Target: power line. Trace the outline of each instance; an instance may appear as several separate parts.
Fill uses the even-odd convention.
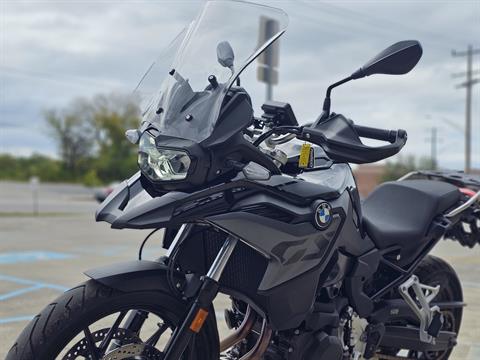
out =
[[[323,2],[319,4],[311,1],[303,0],[300,2],[312,9],[319,11],[321,10],[343,19],[347,18],[358,23],[362,23],[368,27],[382,31],[382,33],[387,32],[394,34],[401,34],[405,37],[405,31],[413,32],[430,37],[430,42],[445,46],[445,39],[457,43],[461,41],[445,34],[439,34],[423,29],[417,28],[379,16],[375,16],[368,13],[350,9],[345,7]],[[382,23],[389,26],[383,26]],[[404,30],[401,32],[398,30]],[[344,27],[345,23],[342,24]]]
[[[471,143],[472,121],[471,117],[472,107],[472,89],[474,85],[480,82],[480,79],[473,79],[473,56],[480,54],[480,49],[473,49],[473,45],[469,45],[466,51],[460,51],[452,50],[452,57],[467,57],[467,68],[464,74],[466,77],[466,81],[463,83],[457,86],[457,88],[465,87],[466,89],[465,121],[465,173],[470,173],[471,169]]]
[[[458,133],[463,134],[464,132],[464,130],[462,126],[460,126],[451,120],[444,117],[442,117],[442,121],[447,124],[453,129],[457,131]]]
[[[465,76],[465,72],[459,72],[461,73],[457,73],[451,74],[451,77],[454,78],[464,77]],[[480,74],[480,70],[475,70],[471,73],[474,74]]]
[[[438,154],[440,154],[447,150],[451,152],[452,147],[455,147],[457,141],[456,136],[452,136],[450,131],[447,138],[439,137],[438,134],[444,131],[448,131],[441,125],[444,124],[448,125],[450,129],[455,130],[457,135],[464,135],[464,130],[462,126],[457,124],[456,122],[443,116],[437,119],[430,114],[425,114],[426,119],[433,121],[434,120],[435,125],[428,129],[431,133],[431,135],[425,139],[430,145],[430,156],[438,167]],[[440,143],[442,145],[440,148]]]
[[[17,68],[15,67],[0,65],[0,72],[6,73],[7,75],[14,76],[18,76],[56,82],[76,87],[92,87],[92,86],[105,88],[106,87],[110,88],[115,87],[125,87],[125,85],[111,82],[103,82],[95,81],[89,78],[74,75],[58,74],[54,74]]]

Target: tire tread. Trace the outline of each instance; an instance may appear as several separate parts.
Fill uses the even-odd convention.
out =
[[[123,292],[105,286],[94,280],[89,280],[82,284],[66,291],[34,317],[24,329],[10,349],[5,360],[52,360],[52,355],[55,347],[65,342],[66,333],[71,333],[74,325],[85,321],[85,315],[90,316],[93,310],[99,306],[107,306],[118,297],[127,294]],[[215,320],[211,319],[204,326],[205,332],[210,337],[216,337],[218,342],[218,336]],[[217,346],[210,344],[203,344],[213,352]],[[146,291],[130,291],[129,294],[137,294],[139,296]]]

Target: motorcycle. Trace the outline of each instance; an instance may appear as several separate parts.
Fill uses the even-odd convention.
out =
[[[349,163],[372,163],[399,153],[407,141],[406,130],[388,130],[360,126],[341,114],[331,112],[331,90],[347,82],[376,74],[407,74],[421,58],[422,46],[415,40],[394,43],[349,76],[328,87],[321,115],[311,124],[300,126],[289,103],[269,101],[262,106],[263,116],[254,117],[251,98],[239,80],[248,77],[244,69],[260,56],[270,56],[271,46],[286,30],[287,16],[282,10],[244,2],[208,1],[198,17],[171,44],[143,78],[136,91],[142,101],[143,118],[139,128],[126,131],[127,138],[138,147],[139,172],[119,185],[96,211],[96,220],[110,223],[113,229],[162,229],[166,254],[155,261],[142,260],[142,245],[138,260],[87,270],[89,280],[59,296],[28,324],[8,353],[7,359],[91,359],[208,360],[221,358],[235,360],[269,359],[335,360],[348,359],[449,359],[459,334],[464,304],[461,283],[453,268],[446,261],[428,254],[441,239],[452,239],[469,248],[480,242],[480,179],[461,173],[420,171],[379,186],[362,202]],[[232,331],[220,341],[213,300],[221,293],[231,297],[231,307],[225,311],[225,321]],[[289,156],[283,149],[290,142],[296,142],[300,152]],[[380,146],[366,145],[362,138],[385,142]],[[235,14],[241,22],[226,22],[226,14]],[[260,26],[267,40],[257,43]]]

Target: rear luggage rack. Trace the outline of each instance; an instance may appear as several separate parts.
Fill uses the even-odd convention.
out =
[[[458,187],[464,187],[472,189],[476,192],[470,199],[445,215],[445,217],[450,218],[455,217],[474,204],[475,202],[480,200],[480,175],[467,174],[462,171],[451,171],[447,170],[443,171],[423,170],[419,170],[410,172],[396,180],[401,181],[413,178],[414,179],[418,179],[420,178],[447,182]]]
[[[451,211],[445,215],[448,219],[449,218],[453,217],[459,214],[474,204],[476,201],[480,200],[480,191],[479,191],[467,201],[461,205]]]
[[[432,170],[418,170],[410,172],[398,179],[400,181],[412,178],[419,179],[439,180],[450,183],[458,187],[465,187],[470,188],[476,191],[480,191],[480,175],[471,174],[467,174],[462,171],[440,170],[436,171]]]

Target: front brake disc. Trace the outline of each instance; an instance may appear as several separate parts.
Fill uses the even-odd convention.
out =
[[[63,356],[62,360],[71,360],[76,359],[79,357],[90,358],[90,354],[88,345],[87,340],[84,338],[79,341]],[[113,335],[111,340],[117,340],[120,344],[137,343],[142,343],[138,336],[134,333],[126,329],[118,328],[116,332]],[[92,337],[95,344],[102,341],[108,333],[110,329],[109,328],[105,328],[92,333]]]
[[[124,345],[112,351],[104,356],[101,360],[124,360],[131,359],[154,360],[163,360],[163,354],[157,349],[151,346],[141,343],[133,343]]]

